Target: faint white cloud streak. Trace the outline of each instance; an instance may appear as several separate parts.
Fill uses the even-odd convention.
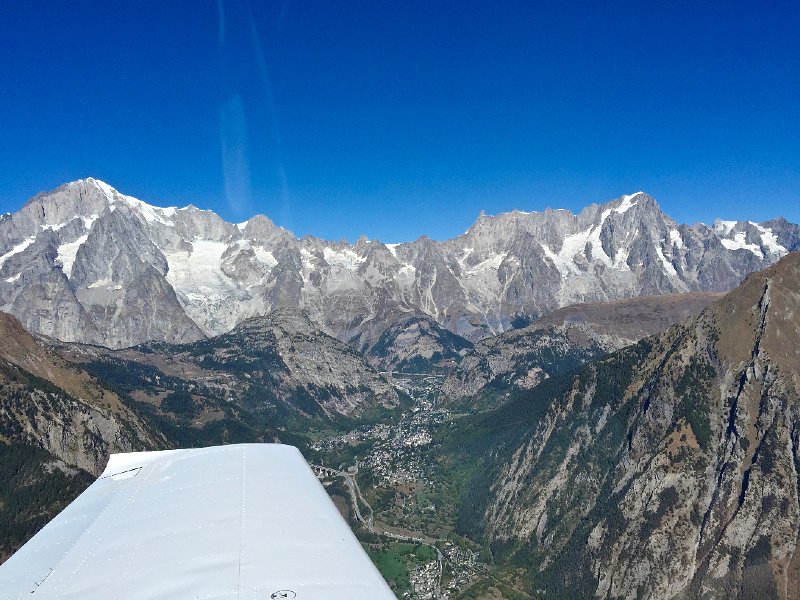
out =
[[[222,107],[220,118],[220,135],[225,197],[229,207],[239,216],[249,216],[252,212],[252,201],[250,172],[248,154],[247,125],[241,97],[237,94],[230,97]]]
[[[276,173],[280,192],[281,208],[281,218],[284,224],[291,229],[291,202],[288,182],[283,157],[283,145],[270,77],[261,41],[249,3],[244,0],[245,7],[250,29],[252,45],[254,50],[269,119],[273,148],[276,158]],[[282,26],[287,14],[289,4],[287,0],[282,5],[277,21],[276,31]]]
[[[225,43],[225,30],[226,26],[224,6],[222,0],[217,0],[218,18],[219,25],[218,30],[218,47],[222,48]]]
[[[218,43],[227,75],[231,75],[229,83],[232,92],[223,105],[220,116],[220,127],[226,200],[232,210],[239,212],[251,209],[253,202],[251,176],[254,172],[259,182],[263,182],[265,174],[271,173],[274,188],[278,190],[281,221],[291,227],[291,204],[288,181],[283,156],[283,146],[267,61],[252,11],[248,0],[217,0],[219,24]],[[276,23],[275,32],[280,28],[286,17],[289,2],[285,1],[281,6]],[[265,159],[264,165],[251,164],[247,138],[253,140],[254,157]],[[263,110],[262,114],[251,114],[256,131],[250,130],[244,106],[252,110]],[[250,79],[241,80],[242,73],[250,71]],[[264,141],[269,150],[265,155],[261,150]],[[251,172],[251,166],[260,170]]]

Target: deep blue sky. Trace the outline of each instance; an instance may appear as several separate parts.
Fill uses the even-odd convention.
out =
[[[201,205],[237,222],[258,211],[298,233],[353,240],[361,234],[391,242],[427,235],[441,239],[463,232],[481,211],[536,210],[549,206],[573,209],[643,189],[654,195],[666,211],[681,222],[712,221],[716,216],[761,220],[781,214],[798,223],[800,213],[800,2],[569,2],[301,1],[191,0],[176,2],[51,0],[0,4],[0,211],[16,210],[31,194],[89,175],[154,204]]]

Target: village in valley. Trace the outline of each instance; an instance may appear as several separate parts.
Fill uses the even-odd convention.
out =
[[[362,426],[347,433],[320,438],[310,447],[320,458],[314,470],[399,598],[421,600],[451,598],[471,585],[488,567],[486,557],[480,548],[454,531],[455,514],[447,497],[454,492],[436,476],[435,454],[431,449],[436,431],[448,424],[451,419],[450,411],[437,403],[441,375],[394,374],[390,377],[395,386],[413,399],[413,406],[398,422]]]

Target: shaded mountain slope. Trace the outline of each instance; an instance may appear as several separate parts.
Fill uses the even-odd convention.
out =
[[[71,360],[78,361],[109,386],[119,386],[128,396],[157,407],[166,394],[190,394],[197,407],[211,404],[239,408],[258,416],[260,424],[271,427],[285,427],[289,421],[302,429],[315,420],[330,422],[342,418],[360,418],[397,409],[401,399],[391,385],[363,360],[361,355],[345,344],[319,331],[302,312],[291,309],[278,309],[266,316],[246,320],[228,333],[206,340],[180,345],[157,343],[116,351],[98,347],[63,345],[60,350]]]
[[[454,471],[471,478],[462,500],[460,528],[487,542],[510,573],[523,573],[531,597],[672,598],[796,598],[800,589],[798,470],[800,463],[800,253],[793,253],[765,271],[750,275],[739,288],[705,310],[701,315],[586,366],[574,375],[553,378],[495,412],[464,419],[447,435]]]
[[[449,331],[427,316],[417,315],[400,320],[386,329],[375,344],[365,352],[368,361],[379,370],[408,373],[427,373],[452,370],[460,361],[465,352],[474,346],[471,342]]]
[[[280,441],[304,446],[302,432],[315,426],[333,427],[338,421],[386,414],[399,405],[400,396],[348,346],[320,332],[298,311],[278,310],[268,317],[249,320],[221,338],[185,345],[160,344],[117,352],[101,347],[61,343],[29,335],[16,318],[0,312],[0,524],[0,561],[5,559],[78,494],[105,468],[109,453],[235,443]]]
[[[683,319],[697,314],[712,302],[722,297],[722,293],[703,292],[632,298],[610,302],[581,304],[562,308],[521,329],[513,330],[477,343],[473,350],[466,352],[462,361],[443,384],[442,391],[446,398],[454,400],[478,396],[483,390],[504,396],[516,390],[531,389],[545,378],[573,370],[587,361],[636,342],[645,337],[659,332]]]
[[[104,388],[85,371],[65,360],[44,342],[33,338],[14,317],[0,312],[0,402],[1,436],[6,443],[22,443],[42,448],[66,463],[96,474],[102,471],[109,453],[131,451],[165,445],[165,439],[145,422],[114,393]]]
[[[159,431],[129,408],[119,396],[101,386],[83,370],[63,359],[43,341],[34,338],[24,330],[17,319],[0,312],[0,563],[4,560],[82,491],[105,468],[109,453],[153,449],[167,447],[168,441]]]

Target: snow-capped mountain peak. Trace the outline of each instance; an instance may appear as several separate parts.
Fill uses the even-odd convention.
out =
[[[209,211],[190,206],[161,208],[121,193],[104,182],[87,177],[33,198],[16,213],[0,217],[0,308],[19,317],[29,329],[62,339],[99,343],[117,347],[154,339],[187,341],[228,331],[245,318],[265,314],[280,306],[301,307],[322,330],[362,348],[374,343],[388,326],[412,315],[428,316],[455,333],[474,340],[509,329],[514,321],[528,321],[567,304],[690,290],[722,290],[732,288],[746,275],[800,246],[800,228],[781,219],[760,224],[743,221],[719,221],[711,227],[680,225],[663,213],[653,198],[642,191],[601,204],[591,204],[577,214],[561,209],[481,215],[465,234],[440,243],[423,236],[412,242],[389,244],[363,238],[352,245],[308,236],[299,239],[260,214],[236,225]]]

